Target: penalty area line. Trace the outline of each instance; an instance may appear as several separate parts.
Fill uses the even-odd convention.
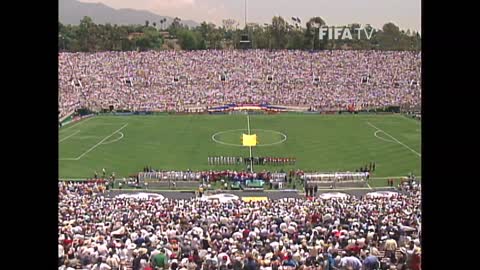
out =
[[[381,140],[388,142],[395,143],[395,141],[389,140],[381,137],[377,135],[379,132],[384,132],[380,130],[376,130],[378,131],[375,131],[374,136]]]
[[[59,139],[59,143],[60,143],[71,137],[80,132],[80,130],[78,130],[76,131],[70,135],[60,140]]]
[[[414,153],[418,156],[421,157],[421,154],[417,152],[408,146],[401,142],[397,139],[391,135],[375,126],[369,122],[366,123],[378,130],[382,132],[386,135],[387,135],[395,141],[406,148]]]
[[[253,172],[253,165],[252,150],[252,146],[249,146],[250,163],[250,171]],[[251,135],[250,126],[250,121],[248,113],[247,114],[247,123],[248,135]]]
[[[124,134],[122,132],[118,132],[121,136],[118,138],[114,140],[108,142],[104,142],[103,145],[109,144],[115,142],[119,141],[120,140],[124,137]]]
[[[105,141],[112,136],[117,133],[128,125],[128,123],[127,123],[109,135],[107,136],[99,142],[86,151],[78,157],[77,156],[76,160],[80,160],[82,157],[88,153],[93,150],[100,145]]]
[[[61,132],[63,132],[72,128],[88,121],[94,118],[95,117],[90,117],[84,120],[80,120],[80,121],[76,123],[71,126],[69,126],[65,128],[59,130],[59,134]]]

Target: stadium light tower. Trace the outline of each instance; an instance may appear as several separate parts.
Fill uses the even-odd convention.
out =
[[[245,0],[245,17],[244,15],[245,21],[245,28],[247,28],[247,0]]]
[[[59,34],[59,38],[63,39],[62,40],[62,48],[63,50],[61,51],[65,51],[65,37],[61,34]]]
[[[244,1],[245,7],[243,8],[245,8],[244,12],[245,12],[244,16],[245,22],[245,28],[244,32],[241,36],[240,44],[240,48],[245,49],[250,49],[252,45],[249,37],[249,33],[247,19],[247,0]]]

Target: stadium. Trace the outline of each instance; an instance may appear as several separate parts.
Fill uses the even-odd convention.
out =
[[[163,30],[147,25],[131,31],[119,46],[98,39],[94,31],[116,31],[85,19],[77,26],[60,26],[59,47],[59,182],[58,230],[59,269],[143,269],[234,270],[315,269],[421,269],[421,51],[414,46],[416,36],[397,30],[395,39],[403,42],[387,43],[392,26],[387,23],[374,37],[377,47],[371,47],[366,40],[320,42],[311,38],[310,30],[326,22],[313,18],[305,24],[297,17],[292,17],[293,25],[285,22],[286,40],[271,35],[263,45],[254,25],[245,21],[245,29],[229,30],[225,27],[187,27],[174,20]],[[197,49],[189,47],[182,35],[204,38]],[[264,30],[275,31],[281,17],[274,17],[271,25],[265,24]],[[300,36],[304,41],[298,48],[292,45]],[[86,26],[86,39],[78,33]],[[215,33],[224,37],[219,40],[214,39]],[[202,36],[203,30],[212,32]]]

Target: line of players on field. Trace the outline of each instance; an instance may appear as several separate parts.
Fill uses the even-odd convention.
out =
[[[212,157],[208,157],[208,164],[211,165],[249,165],[251,162],[255,165],[295,165],[297,159],[293,157],[251,157],[253,158],[247,157],[240,157],[218,156],[214,156]]]

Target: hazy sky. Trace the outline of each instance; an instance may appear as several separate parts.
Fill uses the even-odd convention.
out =
[[[379,29],[385,22],[393,22],[402,29],[421,30],[421,0],[254,0],[247,0],[247,21],[261,23],[270,22],[273,16],[279,15],[289,20],[293,16],[299,17],[303,24],[310,18],[316,16],[322,17],[328,25],[343,25],[351,23],[370,24]],[[222,19],[230,18],[237,19],[243,27],[244,19],[244,10],[245,0],[78,0],[84,2],[100,2],[114,8],[129,8],[147,10],[160,15],[189,19],[199,22],[206,21],[221,25]]]

